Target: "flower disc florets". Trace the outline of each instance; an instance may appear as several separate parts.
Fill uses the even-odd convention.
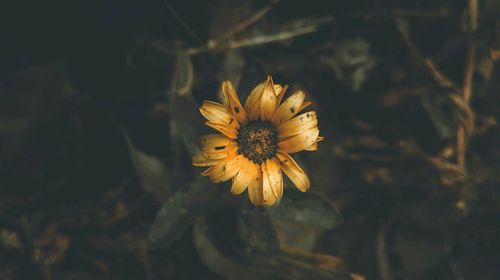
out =
[[[252,121],[240,127],[236,141],[238,145],[238,153],[243,155],[248,159],[255,163],[260,164],[266,160],[275,156],[277,151],[277,132],[275,127],[272,123],[263,121]]]

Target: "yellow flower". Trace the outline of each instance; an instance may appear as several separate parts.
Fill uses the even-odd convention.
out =
[[[204,124],[222,133],[201,136],[201,152],[193,157],[192,161],[194,166],[211,166],[200,174],[207,176],[214,182],[222,182],[232,179],[231,193],[238,195],[248,188],[249,198],[254,205],[262,205],[271,206],[281,199],[283,192],[283,179],[281,170],[287,175],[299,190],[305,192],[310,186],[309,178],[289,154],[304,150],[311,151],[317,150],[317,143],[323,139],[319,134],[316,112],[312,111],[295,116],[311,103],[304,102],[305,94],[301,91],[296,92],[287,99],[281,102],[287,87],[274,83],[269,75],[267,80],[256,86],[247,99],[244,108],[240,102],[231,81],[222,82],[222,91],[224,95],[224,104],[208,101],[204,101],[200,108],[200,112],[208,120]]]

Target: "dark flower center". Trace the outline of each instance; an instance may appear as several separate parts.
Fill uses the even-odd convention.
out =
[[[243,155],[247,158],[255,163],[260,164],[266,160],[275,156],[277,149],[277,132],[275,127],[271,122],[257,121],[252,121],[241,126],[238,132],[238,135],[236,140],[239,148],[238,153]]]

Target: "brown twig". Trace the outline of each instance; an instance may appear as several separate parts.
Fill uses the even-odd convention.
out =
[[[256,22],[268,13],[271,9],[273,5],[277,4],[280,0],[272,0],[269,4],[263,7],[258,10],[253,14],[236,25],[230,30],[226,33],[223,36],[227,38],[230,37],[243,30],[249,26]]]
[[[387,249],[386,235],[387,231],[387,226],[383,225],[377,230],[376,239],[376,252],[378,264],[378,268],[380,279],[385,280],[393,280],[393,275],[391,267],[389,260]]]
[[[457,155],[456,159],[458,167],[465,172],[465,157],[467,140],[473,129],[473,112],[470,108],[469,103],[472,93],[473,77],[475,62],[476,45],[475,38],[475,32],[477,28],[478,13],[477,8],[477,0],[469,0],[469,17],[468,42],[463,84],[462,88],[457,87],[438,70],[430,59],[423,57],[414,44],[404,21],[394,13],[396,24],[410,53],[417,65],[424,65],[438,86],[448,93],[448,97],[455,109],[454,111],[455,117],[459,125],[456,136],[456,151]]]
[[[468,46],[467,51],[463,85],[462,90],[462,94],[463,100],[468,106],[472,93],[473,77],[475,62],[476,45],[475,38],[475,33],[477,29],[478,12],[477,9],[477,0],[469,0],[469,18],[468,41]],[[465,126],[461,125],[457,132],[457,163],[461,168],[465,169],[465,155],[466,151],[467,139],[469,134]]]
[[[433,62],[429,59],[424,59],[424,65],[433,78],[436,84],[444,91],[448,93],[447,97],[453,105],[455,109],[453,111],[455,119],[465,131],[467,135],[471,135],[473,128],[473,113],[468,103],[464,99],[462,95],[462,89],[458,88],[455,84],[443,75],[442,72],[437,69]]]
[[[260,35],[248,38],[244,38],[239,40],[234,40],[227,42],[210,41],[205,47],[187,49],[187,54],[192,55],[207,52],[214,52],[253,46],[271,43],[290,39],[299,36],[315,32],[322,25],[334,22],[332,17],[324,17],[313,21],[304,23],[299,21],[295,24],[289,24],[292,26],[298,26],[293,28],[283,30],[273,34]]]

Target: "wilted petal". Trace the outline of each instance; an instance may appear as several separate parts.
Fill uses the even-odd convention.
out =
[[[236,118],[239,122],[240,123],[246,123],[247,121],[247,117],[245,109],[243,108],[237,95],[233,85],[230,81],[224,81],[222,84],[222,89],[228,109]]]
[[[278,153],[277,156],[280,161],[280,166],[283,171],[300,191],[304,192],[308,190],[310,186],[310,182],[308,177],[306,173],[301,169],[291,156],[285,153]]]

